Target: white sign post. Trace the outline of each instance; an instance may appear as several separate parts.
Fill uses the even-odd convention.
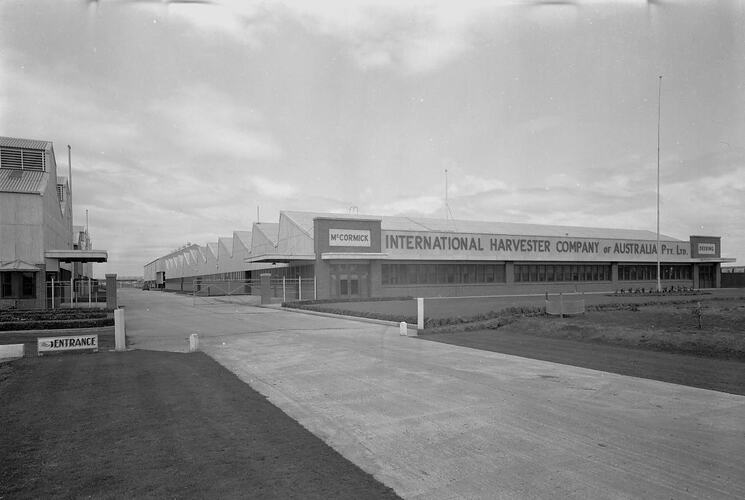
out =
[[[417,330],[422,331],[424,330],[424,298],[419,297],[421,298],[417,298]]]
[[[125,323],[124,308],[118,308],[114,310],[115,330],[115,351],[121,352],[126,350],[126,336]]]

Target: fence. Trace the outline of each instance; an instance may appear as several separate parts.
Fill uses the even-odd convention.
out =
[[[304,300],[316,300],[316,282],[315,278],[275,278],[270,280],[271,296],[274,299],[281,299],[282,302],[286,302]]]
[[[585,314],[585,298],[566,298],[561,294],[557,297],[549,297],[547,294],[545,299],[546,309],[546,313],[549,315],[557,315],[563,317],[567,315]]]
[[[106,306],[107,299],[105,282],[99,282],[98,280],[89,279],[85,280],[75,280],[72,287],[70,281],[50,281],[46,282],[46,289],[47,307],[52,308],[79,308],[102,307]]]
[[[198,278],[192,281],[193,305],[229,303],[241,303],[250,304],[259,302],[262,293],[260,280],[206,280]],[[269,298],[274,302],[279,302],[316,299],[316,287],[315,278],[272,278],[269,282]]]

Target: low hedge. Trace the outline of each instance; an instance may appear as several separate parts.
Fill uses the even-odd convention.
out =
[[[30,321],[89,319],[106,318],[110,311],[99,309],[94,310],[72,309],[56,309],[54,310],[8,310],[0,311],[0,323],[5,322]]]
[[[471,316],[461,316],[442,318],[425,318],[425,330],[463,324],[480,322],[507,317],[524,316],[532,316],[546,313],[544,307],[526,306],[524,307],[512,307]],[[396,322],[404,321],[410,324],[417,324],[417,316],[405,316],[369,311],[360,311],[337,308],[318,307],[319,303],[315,304],[300,302],[285,303],[283,307],[288,307],[340,315],[375,319]]]
[[[415,298],[410,296],[403,296],[399,297],[385,297],[363,298],[355,298],[343,299],[337,298],[293,301],[283,302],[281,307],[299,308],[303,309],[303,306],[308,306],[335,303],[346,303],[369,302],[398,301],[411,300]]]
[[[82,319],[52,320],[35,320],[13,321],[0,321],[0,331],[29,330],[48,330],[78,328],[86,328],[114,326],[114,318],[101,317],[103,318]]]

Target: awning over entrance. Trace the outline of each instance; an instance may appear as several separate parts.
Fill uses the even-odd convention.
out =
[[[0,265],[0,271],[23,272],[38,272],[41,270],[39,268],[32,264],[24,261],[20,259],[14,260]]]
[[[388,253],[360,252],[325,252],[321,254],[322,260],[373,260],[382,259],[388,257]]]
[[[315,261],[315,255],[291,255],[269,254],[265,254],[244,259],[245,263],[258,263],[262,262],[267,263],[287,263],[299,261]]]
[[[45,253],[45,258],[50,259],[55,259],[62,262],[107,262],[107,251],[103,250],[72,250],[66,249],[64,250],[47,250]]]

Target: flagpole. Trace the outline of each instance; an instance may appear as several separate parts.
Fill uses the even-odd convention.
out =
[[[661,292],[660,265],[660,128],[661,106],[661,91],[662,75],[659,76],[658,91],[658,113],[657,136],[657,243],[656,247],[657,265],[657,291]]]

